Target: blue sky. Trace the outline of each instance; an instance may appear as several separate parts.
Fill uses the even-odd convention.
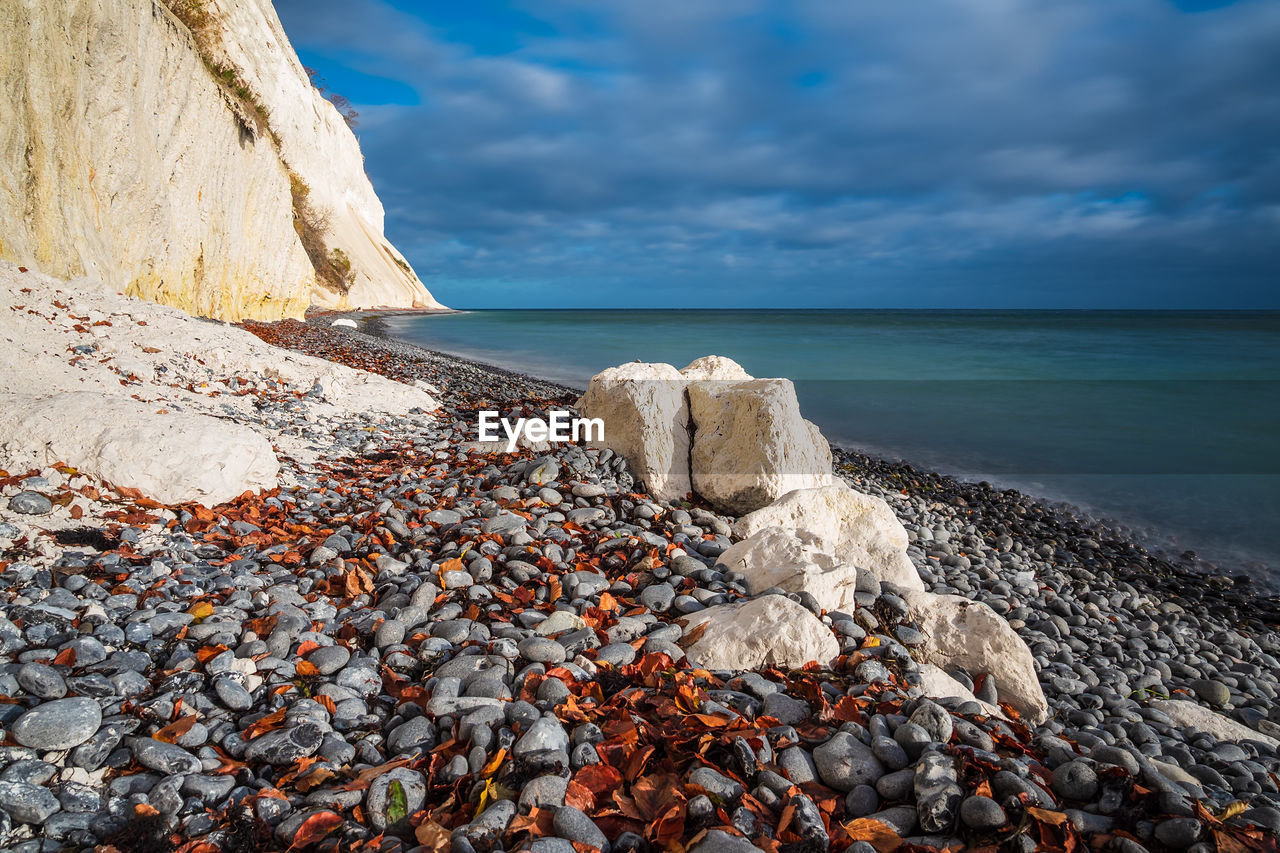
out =
[[[925,0],[915,3],[826,0],[531,0],[527,2],[368,0],[276,0],[276,8],[300,57],[357,106],[366,167],[387,209],[386,231],[440,300],[457,307],[1139,307],[1280,308],[1280,2],[1268,0]]]

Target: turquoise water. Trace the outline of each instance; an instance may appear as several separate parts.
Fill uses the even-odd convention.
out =
[[[731,356],[755,376],[784,376],[795,380],[803,411],[835,443],[1056,499],[1138,528],[1154,544],[1177,550],[1192,549],[1224,566],[1270,582],[1280,517],[1280,313],[973,311],[651,311],[547,310],[539,311],[477,311],[445,315],[387,317],[389,333],[417,344],[583,387],[593,372],[634,359],[683,365],[707,353]]]

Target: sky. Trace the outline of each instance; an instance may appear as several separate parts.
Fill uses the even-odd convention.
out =
[[[386,233],[440,300],[454,307],[1280,308],[1280,3],[1275,0],[591,0],[438,0],[276,0],[276,8],[300,58],[356,106],[366,168],[386,208]]]

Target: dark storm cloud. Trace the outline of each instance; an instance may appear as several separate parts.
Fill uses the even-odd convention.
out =
[[[1280,3],[1257,0],[1191,14],[1163,1],[941,0],[919,4],[741,0],[477,3],[463,22],[426,4],[287,0],[277,4],[290,36],[308,61],[402,82],[416,89],[421,105],[363,107],[361,137],[369,170],[388,209],[388,231],[445,301],[468,306],[549,299],[559,303],[977,305],[1279,305],[1280,287]]]

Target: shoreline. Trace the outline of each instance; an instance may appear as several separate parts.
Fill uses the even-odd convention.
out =
[[[1206,853],[1192,844],[1275,852],[1280,829],[1280,648],[1275,602],[1229,580],[1187,576],[1122,537],[1023,496],[837,450],[837,524],[890,552],[892,565],[852,537],[827,553],[846,555],[829,586],[780,587],[767,560],[744,560],[744,521],[697,500],[654,500],[613,452],[570,445],[508,453],[473,446],[476,410],[495,407],[537,417],[577,400],[569,388],[315,320],[219,326],[123,297],[66,292],[58,281],[13,273],[5,341],[54,397],[89,380],[148,427],[160,427],[178,406],[207,427],[249,433],[280,469],[261,489],[236,484],[218,498],[154,497],[82,474],[95,459],[7,460],[0,484],[0,722],[10,742],[0,754],[0,845],[27,853],[48,849],[324,851],[390,841],[406,852],[507,850],[647,852],[679,845],[691,853],[813,851],[883,853],[904,843],[930,849],[1097,849],[1112,853]],[[188,459],[193,433],[174,455],[149,439],[119,440],[125,462],[161,466],[164,487],[242,456],[213,433],[201,462]],[[101,417],[71,421],[96,431]]]
[[[1265,579],[1250,575],[1243,564],[1225,568],[1185,549],[1179,552],[1171,534],[1163,534],[1156,526],[1143,530],[1073,502],[995,484],[996,491],[1015,493],[1061,516],[1066,524],[1083,525],[1100,531],[1112,539],[1127,540],[1167,566],[1170,573],[1183,579],[1216,580],[1220,585],[1228,580],[1234,585],[1247,586],[1259,597],[1272,602],[1269,608],[1280,625],[1280,581],[1269,583]],[[559,388],[580,395],[586,388],[564,384],[488,362],[408,342],[393,335],[381,321],[385,316],[445,313],[441,312],[409,310],[369,310],[346,312],[328,312],[324,317],[316,316],[316,324],[325,327],[334,319],[344,318],[354,320],[362,333],[394,346],[431,353],[435,357],[454,360],[477,369]],[[918,477],[941,478],[952,485],[950,489],[961,493],[979,488],[982,481],[926,466],[898,456],[888,456],[863,448],[831,442],[832,453],[858,457],[887,472],[907,471]]]

